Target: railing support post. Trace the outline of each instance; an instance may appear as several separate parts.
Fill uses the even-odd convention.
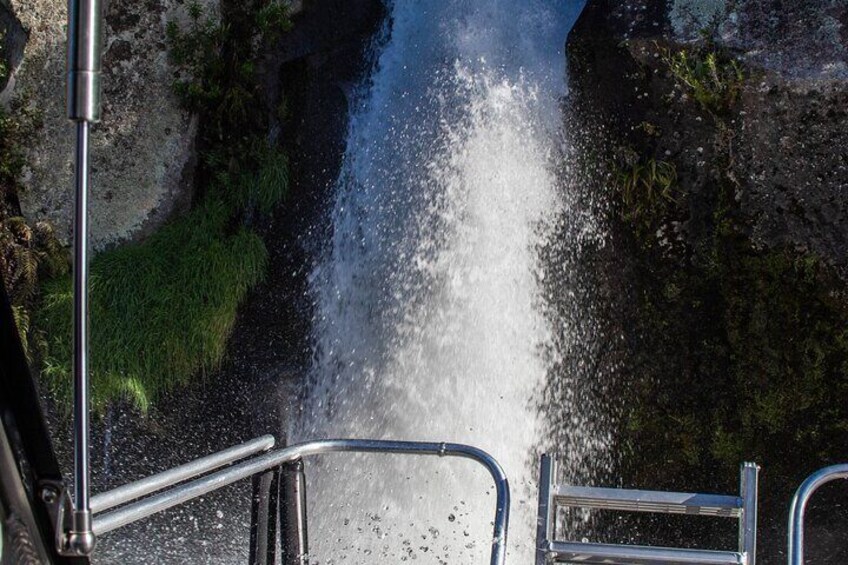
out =
[[[279,469],[273,469],[253,477],[249,561],[251,565],[274,565],[276,561],[276,528],[278,501]]]
[[[746,556],[746,565],[756,565],[756,547],[758,500],[758,479],[759,467],[754,463],[747,462],[742,465],[740,475],[740,494],[743,512],[739,525],[739,552]]]
[[[546,565],[548,561],[548,553],[550,542],[555,536],[555,515],[556,509],[555,504],[551,504],[550,496],[551,486],[556,480],[556,461],[551,455],[543,454],[542,459],[539,486],[537,536],[535,565]]]
[[[308,565],[308,548],[306,486],[303,459],[298,459],[281,466],[280,500],[282,565]]]

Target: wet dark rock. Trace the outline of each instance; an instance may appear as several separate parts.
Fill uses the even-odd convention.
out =
[[[303,3],[303,7],[293,18],[295,25],[292,31],[281,38],[274,47],[272,59],[280,64],[321,53],[328,54],[350,44],[370,38],[374,28],[374,22],[380,21],[385,14],[385,9],[382,0],[312,0]]]
[[[0,0],[0,41],[2,45],[0,52],[6,71],[5,75],[0,75],[0,103],[5,99],[5,91],[12,77],[20,64],[23,57],[24,48],[27,40],[27,35],[22,25],[13,12],[7,0]]]
[[[708,402],[694,391],[720,391],[722,384],[696,381],[719,363],[731,365],[722,323],[729,317],[721,298],[675,284],[705,266],[692,264],[692,250],[710,248],[721,217],[715,212],[727,201],[720,191],[731,187],[733,230],[753,248],[749,256],[787,252],[824,261],[843,281],[821,282],[823,296],[833,283],[832,301],[845,300],[839,290],[848,279],[848,207],[844,197],[848,184],[848,157],[845,150],[848,127],[848,55],[844,23],[848,4],[826,0],[780,2],[768,0],[712,1],[591,0],[569,40],[572,134],[587,156],[581,166],[589,169],[591,190],[608,195],[610,217],[619,217],[613,165],[629,154],[671,162],[676,167],[679,210],[658,232],[635,237],[625,222],[611,221],[609,243],[595,258],[607,297],[605,334],[623,336],[610,353],[610,375],[619,367],[617,382],[610,383],[609,410],[623,422],[639,396],[645,373],[659,380],[651,403],[676,394],[671,387],[693,378],[678,404]],[[663,60],[668,54],[702,45],[701,30],[708,27],[716,49],[739,61],[745,76],[738,99],[718,118],[698,104],[677,82]],[[790,493],[783,490],[825,461],[797,460],[791,476],[775,476],[774,466],[763,469],[759,564],[784,563],[785,526]],[[641,469],[637,485],[626,469],[633,450],[651,450],[649,445],[622,447],[619,479],[630,487],[733,491],[735,479],[732,471],[705,469],[698,476],[675,474],[662,457]],[[655,521],[624,529],[612,523],[609,535],[619,541],[732,545],[734,532],[710,524]],[[844,518],[844,499],[832,490],[812,509],[810,563],[843,563],[846,555],[832,534]],[[698,298],[683,309],[685,320],[645,319],[645,289],[691,294]],[[661,246],[654,259],[666,262],[664,268],[636,263],[651,254],[639,247],[647,239]],[[667,349],[644,349],[646,344],[665,345]],[[773,292],[770,281],[761,281],[765,292]],[[656,412],[657,422],[669,415]],[[779,497],[772,486],[782,484]],[[705,350],[706,342],[720,347]],[[738,271],[747,268],[740,258]]]
[[[752,218],[753,237],[764,246],[789,245],[822,256],[845,272],[848,267],[848,202],[844,197],[848,184],[848,153],[838,149],[848,146],[848,81],[810,84],[801,79],[788,82],[772,76],[766,76],[746,90],[742,102],[742,126],[736,143],[737,157],[734,167],[737,177],[744,180],[744,188],[740,195],[742,207]]]
[[[845,146],[848,123],[848,41],[841,23],[848,9],[844,3],[819,0],[786,3],[760,0],[737,2],[731,11],[723,2],[661,2],[637,0],[624,3],[601,0],[590,1],[587,10],[571,37],[572,60],[582,71],[572,79],[592,94],[592,101],[580,109],[611,124],[619,143],[632,143],[641,133],[631,128],[636,117],[670,127],[682,134],[669,148],[693,203],[710,191],[711,183],[697,171],[698,162],[711,163],[711,147],[704,147],[704,155],[692,151],[705,143],[703,134],[709,127],[710,116],[695,105],[666,104],[665,99],[675,95],[674,84],[661,60],[664,50],[675,50],[687,45],[698,24],[683,24],[694,19],[697,6],[710,5],[701,27],[713,26],[719,46],[725,47],[742,62],[746,78],[741,100],[727,120],[736,134],[733,173],[741,184],[740,196],[743,213],[750,218],[753,237],[763,247],[791,246],[815,253],[848,274],[848,210],[843,196],[848,185],[848,156],[835,148]]]

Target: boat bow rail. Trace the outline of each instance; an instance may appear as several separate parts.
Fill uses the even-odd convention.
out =
[[[250,563],[264,565],[276,562],[276,516],[280,516],[282,561],[286,565],[305,565],[308,561],[308,544],[304,468],[303,459],[315,455],[344,452],[373,453],[461,458],[473,460],[486,468],[495,483],[496,495],[490,565],[505,564],[510,502],[510,492],[507,478],[497,461],[483,450],[467,445],[450,443],[341,439],[313,441],[270,450],[274,443],[272,435],[263,437],[92,497],[93,533],[99,536],[244,479],[253,478],[254,487],[250,544]]]
[[[804,525],[807,504],[813,495],[823,484],[842,479],[848,479],[848,464],[841,464],[823,468],[809,476],[798,488],[792,500],[790,511],[788,531],[788,565],[804,565],[805,540]]]

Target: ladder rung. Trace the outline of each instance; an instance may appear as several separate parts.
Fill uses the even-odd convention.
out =
[[[651,565],[666,564],[709,565],[745,565],[747,559],[741,554],[736,552],[671,548],[658,548],[642,546],[568,542],[551,542],[548,555],[553,557],[555,562],[566,563],[617,565]]]
[[[739,518],[742,514],[743,501],[740,497],[723,495],[684,493],[573,486],[558,485],[553,488],[553,497],[556,504],[562,506],[624,511],[650,512],[670,514],[683,514],[707,516]]]

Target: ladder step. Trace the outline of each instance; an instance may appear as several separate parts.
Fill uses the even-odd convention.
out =
[[[660,548],[643,546],[569,542],[551,542],[548,553],[557,563],[591,564],[600,565],[657,565],[668,564],[705,565],[746,565],[746,557],[738,552],[671,548]]]
[[[649,512],[671,514],[683,514],[718,517],[739,518],[742,514],[743,501],[740,497],[723,495],[684,493],[573,486],[555,485],[553,495],[554,501],[559,506],[563,506],[623,511]]]

